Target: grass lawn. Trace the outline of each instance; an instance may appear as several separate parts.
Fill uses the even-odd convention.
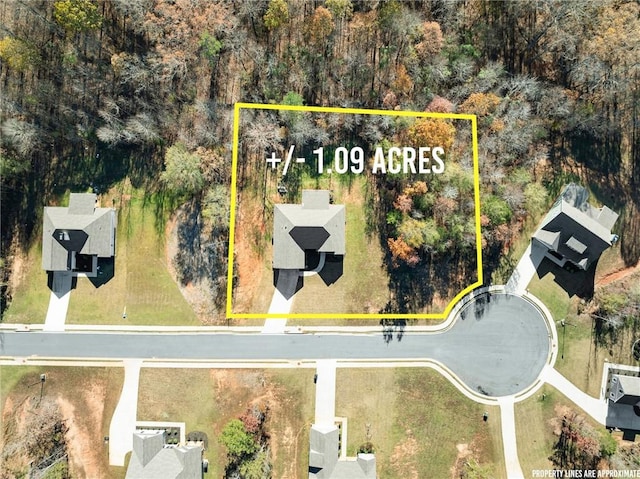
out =
[[[116,193],[120,195],[115,204],[118,209],[118,231],[115,276],[111,281],[97,289],[88,281],[78,281],[78,288],[72,294],[66,323],[164,325],[198,325],[199,323],[191,307],[186,301],[168,272],[166,262],[164,228],[167,213],[157,213],[162,206],[156,197],[149,197],[143,190],[135,190],[124,184]],[[127,319],[123,321],[122,314],[126,306]]]
[[[217,440],[226,422],[242,415],[250,405],[261,403],[269,405],[269,416],[267,427],[271,436],[271,450],[273,466],[273,477],[294,479],[305,476],[308,466],[308,433],[313,419],[315,391],[313,381],[314,370],[308,369],[265,370],[206,369],[165,369],[143,368],[141,372],[138,406],[138,420],[157,421],[185,421],[187,431],[201,431],[207,434],[210,448],[204,453],[210,464],[209,472],[205,477],[217,478],[223,475],[227,455]]]
[[[376,238],[367,235],[364,211],[364,178],[358,177],[351,186],[334,181],[330,185],[328,178],[322,178],[318,184],[315,179],[308,179],[303,188],[325,188],[333,190],[335,204],[346,204],[346,241],[347,251],[344,259],[343,274],[336,283],[327,287],[319,276],[306,277],[303,288],[297,293],[291,313],[374,313],[382,309],[389,299],[388,279],[383,262],[383,253]],[[247,272],[234,293],[234,312],[266,313],[274,290],[271,263],[272,254],[270,220],[261,226],[254,223],[263,221],[254,217],[252,226],[240,219],[239,233],[236,237],[236,256],[243,255],[245,259],[251,256],[252,268],[247,267]],[[239,218],[246,217],[253,211],[259,211],[261,199],[252,198],[247,191],[243,196]],[[261,237],[257,232],[248,232],[252,228],[258,230],[263,227],[264,231]],[[310,324],[305,320],[298,322],[292,320],[290,324]],[[261,244],[250,247],[249,243],[257,239]],[[330,301],[318,301],[318,298],[330,298]],[[240,263],[247,260],[239,258]]]
[[[166,325],[199,325],[198,321],[192,309],[182,295],[167,270],[165,250],[164,225],[168,214],[157,197],[148,195],[142,190],[136,190],[125,181],[100,199],[104,207],[111,205],[113,199],[118,215],[118,224],[114,278],[97,289],[88,278],[79,278],[76,289],[72,290],[66,324]],[[16,323],[43,323],[46,316],[50,292],[47,286],[47,276],[41,269],[41,244],[32,247],[25,265],[24,278],[15,292],[13,300],[5,315],[4,321]],[[126,306],[127,319],[122,318]]]
[[[571,299],[568,295],[559,285],[554,282],[553,274],[547,274],[541,279],[535,274],[528,287],[529,292],[541,300],[546,305],[555,321],[558,322],[562,319],[566,319],[569,321],[576,315],[578,299]],[[558,323],[557,327],[560,327]]]
[[[438,373],[430,369],[381,368],[377,369],[337,369],[336,414],[348,418],[348,454],[354,455],[360,445],[369,440],[373,443],[377,456],[379,477],[403,479],[430,477],[451,477],[451,468],[455,465],[460,450],[470,449],[479,463],[487,467],[494,478],[503,478],[506,474],[502,449],[499,408],[480,405],[468,399]],[[489,421],[484,423],[481,416],[485,410],[489,413]]]
[[[528,399],[515,405],[516,433],[519,460],[525,477],[530,477],[532,469],[552,469],[552,463],[547,458],[552,454],[553,446],[557,440],[553,434],[553,430],[549,422],[555,415],[554,408],[556,404],[573,405],[552,386],[544,385],[535,395]],[[545,399],[541,400],[544,393]]]
[[[42,372],[42,368],[34,366],[0,366],[0,399],[3,405],[8,395],[13,390],[17,383],[23,379],[27,375],[34,378]],[[0,415],[0,420],[3,418]]]
[[[329,312],[334,313],[378,313],[391,297],[388,287],[388,278],[383,261],[383,253],[376,237],[367,235],[364,212],[364,178],[358,178],[349,190],[346,185],[334,186],[335,203],[346,205],[346,253],[344,258],[343,275],[336,283],[327,287],[318,275],[305,278],[304,287],[296,295],[292,312],[309,313]],[[331,299],[328,301],[318,301],[318,298]]]
[[[541,300],[549,309],[555,321],[558,335],[558,356],[555,366],[561,373],[582,390],[595,397],[600,396],[600,391],[604,361],[628,363],[633,360],[630,353],[632,343],[636,339],[630,330],[623,331],[618,343],[611,349],[595,346],[593,336],[593,325],[589,316],[577,314],[582,299],[575,297],[571,298],[554,280],[553,274],[548,274],[541,278],[535,276],[529,285],[529,291]],[[622,267],[618,248],[609,248],[602,256],[599,262],[596,277],[601,277]],[[561,319],[565,319],[565,327],[561,327]]]
[[[531,477],[531,471],[535,469],[552,469],[552,463],[548,459],[552,454],[557,438],[553,433],[552,419],[557,415],[556,410],[558,406],[565,407],[578,412],[585,417],[586,422],[601,432],[605,432],[604,428],[593,421],[578,407],[559,391],[548,385],[544,385],[536,394],[526,400],[515,405],[516,419],[516,433],[520,463],[525,477]]]
[[[21,265],[20,271],[13,272],[20,277],[18,286],[13,292],[13,298],[7,310],[5,310],[2,321],[6,323],[23,323],[27,324],[36,323],[44,323],[46,317],[50,295],[50,291],[47,286],[47,274],[41,268],[41,243],[39,242],[32,246]]]
[[[42,390],[42,401],[52,400],[57,403],[62,417],[69,430],[66,437],[71,470],[74,477],[108,477],[117,479],[124,477],[124,468],[117,468],[108,466],[108,449],[103,440],[104,436],[108,436],[110,423],[121,389],[124,375],[121,368],[46,367],[0,366],[2,417],[2,440],[5,445],[19,440],[26,432],[20,428],[25,414],[37,414]],[[40,379],[42,373],[46,374],[46,382],[42,385]]]
[[[213,426],[221,420],[222,412],[216,405],[215,384],[211,371],[207,369],[167,369],[141,368],[138,400],[137,419],[143,421],[186,422],[186,432],[199,431],[205,432],[209,439],[209,450],[205,452],[205,457],[210,460],[209,477],[221,477],[224,471],[220,468],[222,455],[218,453],[218,447],[216,441],[212,440],[215,436]]]
[[[553,281],[553,275],[550,274],[541,279],[534,277],[529,286],[529,291],[541,300],[549,309],[555,321],[558,337],[558,354],[555,366],[561,373],[580,389],[595,397],[599,397],[604,359],[613,360],[612,356],[604,349],[595,347],[592,335],[593,326],[591,320],[587,317],[578,315],[579,298],[569,298],[565,291]],[[565,319],[565,327],[561,327],[561,319]]]

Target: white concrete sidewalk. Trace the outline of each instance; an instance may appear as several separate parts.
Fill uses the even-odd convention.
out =
[[[544,257],[544,251],[540,246],[530,243],[505,286],[505,291],[511,293],[521,294],[525,293],[528,285],[536,273],[537,269],[541,263]]]
[[[287,320],[286,318],[270,318],[265,320],[265,323],[260,333],[267,334],[282,334],[286,332],[286,328]]]
[[[319,425],[334,425],[335,421],[335,407],[336,385],[336,360],[319,360],[317,363],[316,398],[315,405],[315,417],[314,424]]]
[[[607,411],[607,403],[605,399],[595,398],[587,394],[578,388],[555,369],[549,365],[546,365],[541,375],[541,379],[557,389],[588,414],[599,423],[604,425],[606,421]]]
[[[514,396],[508,397],[503,397],[498,400],[500,406],[501,418],[501,425],[503,445],[507,475],[508,479],[525,479],[519,462],[517,449],[514,404]]]
[[[125,466],[125,455],[133,448],[133,435],[136,425],[139,379],[142,361],[138,360],[124,360],[124,370],[125,374],[122,392],[111,421],[109,432],[109,464],[116,466]]]
[[[48,309],[43,330],[46,331],[64,331],[66,318],[72,286],[72,275],[65,272],[53,272],[52,287]]]

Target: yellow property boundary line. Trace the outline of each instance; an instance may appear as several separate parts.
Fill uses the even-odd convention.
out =
[[[251,103],[236,103],[234,108],[230,216],[229,244],[227,286],[226,315],[227,319],[267,319],[271,318],[278,319],[300,318],[307,319],[402,319],[419,319],[423,318],[436,319],[443,319],[447,317],[457,302],[469,292],[483,284],[482,249],[480,214],[480,198],[477,119],[476,115],[468,114],[441,113],[353,108],[306,106]],[[324,113],[379,115],[402,117],[437,118],[471,121],[472,130],[472,144],[474,192],[476,243],[477,273],[477,281],[459,292],[451,301],[442,313],[417,313],[413,314],[375,313],[290,313],[286,314],[278,313],[274,314],[264,313],[234,313],[232,298],[233,289],[235,230],[237,199],[237,178],[240,113],[242,109],[263,110],[294,111]]]

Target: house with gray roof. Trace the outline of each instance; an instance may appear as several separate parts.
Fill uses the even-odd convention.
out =
[[[583,187],[572,183],[566,186],[544,219],[541,226],[532,237],[532,242],[542,246],[546,251],[545,256],[555,263],[562,267],[586,271],[591,265],[595,264],[604,251],[615,243],[617,236],[612,234],[611,230],[619,215],[606,206],[599,208],[592,206],[588,201],[588,191]]]
[[[135,431],[133,438],[133,448],[125,479],[203,479],[203,448],[201,444],[170,446],[166,444],[165,430],[143,430]]]
[[[301,280],[305,273],[313,274],[317,273],[327,285],[333,284],[342,274],[342,262],[346,252],[345,235],[346,214],[344,205],[332,204],[329,190],[302,190],[302,204],[278,204],[274,206],[273,240],[273,256],[274,284],[278,284],[278,278],[292,278]],[[300,288],[299,284],[292,291]],[[291,290],[285,295],[290,296]]]
[[[302,204],[277,204],[274,209],[273,264],[273,269],[291,269],[304,270],[309,268],[308,255],[314,252],[341,255],[345,255],[345,205],[336,205],[330,204],[330,192],[326,190],[302,190]]]
[[[375,454],[360,453],[355,457],[340,457],[340,432],[336,424],[313,424],[310,433],[309,474],[309,479],[377,479]]]
[[[92,277],[97,275],[98,258],[109,258],[115,256],[115,246],[117,221],[115,209],[96,207],[96,194],[84,193],[71,193],[68,207],[44,207],[42,254],[42,268],[48,272],[66,272],[76,276],[80,274]]]
[[[636,376],[632,376],[621,374],[612,374],[609,382],[608,405],[606,424],[607,428],[615,428],[623,430],[626,439],[634,441],[636,433],[640,432],[640,378]]]

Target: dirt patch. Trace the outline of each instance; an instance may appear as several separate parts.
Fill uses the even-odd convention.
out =
[[[234,294],[234,311],[250,311],[254,296],[260,285],[262,275],[257,272],[262,272],[262,260],[256,248],[257,246],[256,235],[263,236],[266,232],[265,225],[261,215],[261,208],[247,206],[238,209],[239,213],[237,217],[236,240],[234,244],[235,262],[236,272],[238,276],[238,285]]]
[[[272,457],[278,457],[282,446],[283,454],[286,456],[293,452],[291,459],[291,463],[287,465],[284,471],[282,479],[295,479],[295,465],[297,462],[297,452],[296,443],[297,441],[291,426],[287,426],[284,430],[281,441],[272,441],[271,447]]]
[[[0,270],[0,279],[6,283],[6,290],[3,294],[8,306],[14,293],[20,286],[25,279],[26,275],[26,269],[29,265],[27,259],[27,253],[21,251],[18,246],[17,239],[19,235],[15,235],[14,240],[8,250],[3,267]],[[2,301],[3,307],[5,306],[4,301]]]
[[[393,469],[397,471],[403,471],[405,479],[419,479],[417,468],[416,458],[419,451],[419,445],[416,439],[410,435],[410,431],[408,431],[409,437],[402,442],[395,446],[392,454],[390,458],[390,462]]]
[[[6,401],[3,413],[3,437],[2,452],[0,462],[0,478],[26,477],[29,471],[37,472],[43,470],[48,464],[44,462],[63,458],[66,451],[66,434],[63,438],[58,434],[66,429],[66,419],[62,414],[57,403],[52,398],[45,396],[41,397],[31,391],[27,390],[27,394],[21,393],[14,399]]]
[[[474,454],[468,444],[462,443],[456,445],[457,453],[456,460],[454,464],[451,469],[451,475],[452,479],[456,478],[461,477],[461,473],[464,467],[464,463]]]
[[[484,475],[491,468],[481,461],[485,456],[486,447],[483,443],[485,442],[482,435],[478,434],[468,443],[462,443],[456,444],[457,455],[454,464],[450,469],[451,475],[451,479],[456,479],[462,477],[475,477],[479,474],[477,477],[489,477]]]
[[[12,255],[11,262],[11,272],[9,284],[9,291],[15,291],[19,287],[23,280],[26,274],[25,271],[25,257],[21,254],[17,253]]]
[[[600,287],[605,286],[612,283],[625,278],[639,271],[640,271],[640,262],[633,266],[626,268],[620,269],[611,273],[609,273],[600,278],[596,282],[596,287]]]
[[[103,468],[103,460],[105,451],[101,449],[103,442],[101,435],[104,406],[105,389],[104,385],[95,383],[88,386],[87,390],[82,395],[84,406],[84,412],[79,414],[75,405],[70,400],[60,395],[56,400],[68,429],[66,434],[70,471],[74,477],[105,477],[106,472]]]
[[[2,409],[2,454],[5,460],[0,471],[0,477],[22,477],[18,472],[26,470],[31,461],[38,462],[51,455],[66,454],[72,477],[85,477],[96,478],[109,477],[108,449],[104,442],[103,436],[108,427],[105,421],[110,421],[113,383],[117,376],[98,370],[90,370],[83,368],[78,372],[68,368],[51,368],[47,370],[46,384],[41,385],[39,374],[27,373],[21,378],[7,395]],[[64,433],[64,441],[58,439],[60,431]]]
[[[11,398],[7,398],[2,415],[2,440],[0,449],[2,452],[0,463],[0,477],[14,477],[19,476],[21,471],[25,471],[31,459],[28,453],[26,445],[29,439],[26,425],[30,415],[34,414],[34,402],[30,397],[26,397],[21,400],[15,400]]]
[[[305,394],[314,389],[301,388],[300,383],[306,384],[313,381],[307,381],[307,376],[291,373],[286,380],[278,373],[266,372],[266,390],[274,394],[269,399],[270,408],[268,430],[271,437],[270,442],[272,462],[274,466],[274,476],[283,479],[296,479],[302,476],[308,463],[307,454],[309,446],[308,438],[311,422],[309,415],[310,411],[300,404],[301,397],[309,397]]]
[[[364,203],[364,195],[359,184],[357,183],[350,188],[342,189],[341,194],[341,202],[353,206],[362,206]]]
[[[269,402],[270,408],[270,421],[268,425],[271,436],[270,444],[272,461],[275,461],[279,456],[289,458],[281,475],[282,479],[296,479],[296,466],[298,463],[298,443],[297,438],[294,433],[293,426],[286,420],[280,423],[287,415],[287,411],[283,408],[282,397],[275,388],[269,390],[270,394]]]
[[[465,443],[461,443],[456,445],[457,453],[456,460],[454,464],[451,469],[451,479],[455,479],[461,477],[467,461],[473,457],[473,451],[469,445]]]

